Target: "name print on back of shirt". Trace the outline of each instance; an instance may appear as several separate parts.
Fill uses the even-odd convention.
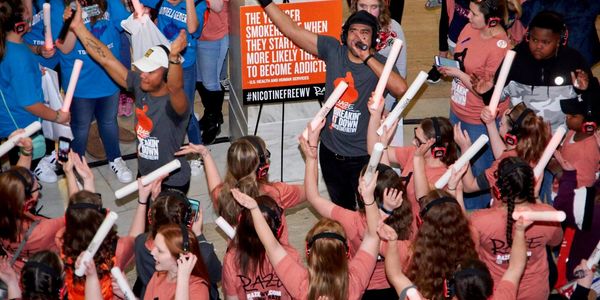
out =
[[[281,281],[275,273],[269,273],[264,275],[257,275],[254,279],[243,275],[237,275],[237,276],[241,282],[243,288],[246,293],[246,300],[271,299],[281,299],[281,293],[280,289],[282,289],[283,285]],[[268,289],[269,290],[265,292],[260,292]],[[274,288],[271,290],[268,288]]]

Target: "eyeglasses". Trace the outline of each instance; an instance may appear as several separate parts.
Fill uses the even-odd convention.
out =
[[[415,127],[414,130],[414,139],[416,142],[416,146],[419,147],[424,144],[426,143],[422,141],[418,138],[417,133],[417,127]]]
[[[36,181],[37,185],[37,187],[31,190],[31,193],[37,192],[42,190],[43,186],[41,185],[39,181]]]

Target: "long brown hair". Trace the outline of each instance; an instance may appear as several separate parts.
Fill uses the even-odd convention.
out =
[[[23,21],[23,14],[24,8],[20,0],[0,0],[0,61],[3,59],[6,51],[6,43],[7,33],[13,31],[15,25],[19,22]]]
[[[433,190],[421,199],[421,208],[429,207],[421,216],[422,222],[413,244],[413,257],[408,269],[408,276],[418,288],[421,293],[428,299],[444,299],[443,293],[444,279],[450,279],[457,266],[462,260],[479,258],[472,238],[468,220],[459,205],[449,193],[441,190]],[[428,207],[429,202],[446,197],[451,201],[443,202]]]
[[[446,152],[444,156],[440,159],[445,165],[449,166],[455,162],[458,158],[458,147],[454,140],[454,131],[452,126],[448,118],[442,117],[435,117],[437,121],[439,127],[440,143],[446,148]],[[420,125],[423,132],[425,136],[429,139],[436,139],[436,133],[432,118],[426,118],[421,121]]]
[[[348,299],[348,291],[349,285],[347,247],[340,241],[336,239],[331,239],[324,238],[315,240],[310,249],[310,254],[307,255],[307,259],[309,278],[309,284],[308,299],[316,299],[321,296],[326,296],[331,300],[344,300]],[[307,245],[316,234],[328,232],[334,233],[346,238],[345,232],[341,224],[337,221],[326,218],[322,218],[319,222],[317,222],[307,234],[306,239]]]
[[[265,254],[265,249],[257,234],[253,224],[251,210],[245,209],[241,212],[238,225],[236,228],[236,234],[232,245],[237,249],[236,260],[240,268],[241,274],[256,274],[263,271],[258,269],[266,259]],[[271,197],[264,195],[256,198],[257,204],[275,237],[278,239],[282,229],[282,210]]]
[[[232,143],[229,148],[227,154],[227,171],[223,181],[223,185],[217,200],[218,204],[217,213],[225,219],[226,221],[235,226],[238,222],[237,217],[243,209],[231,195],[231,188],[237,188],[242,192],[254,198],[259,197],[259,184],[267,183],[267,178],[263,179],[259,182],[257,179],[256,172],[260,164],[259,152],[254,145],[260,145],[264,153],[266,147],[264,142],[260,137],[254,136],[244,136]]]
[[[178,199],[178,197],[182,197],[178,193],[162,191],[153,203],[149,212],[150,234],[147,239],[153,239],[161,226],[169,224],[185,224],[189,220],[185,220],[186,212],[189,208],[183,201],[189,201],[186,199]]]
[[[183,242],[182,227],[177,224],[168,224],[159,228],[157,234],[160,234],[164,237],[165,243],[172,257],[176,260],[179,258],[179,255],[184,253],[183,246]],[[210,283],[208,272],[200,252],[198,242],[193,232],[186,227],[184,228],[188,231],[189,245],[189,252],[193,254],[197,257],[197,261],[192,271],[192,275],[201,278],[206,281],[207,285]]]
[[[387,30],[391,22],[391,14],[387,3],[386,3],[382,0],[378,0],[378,1],[380,8],[380,13],[378,17],[378,20],[381,30]],[[357,8],[358,2],[360,0],[352,0],[350,7],[350,13],[354,13],[358,11],[358,6]]]
[[[518,156],[531,163],[537,163],[541,156],[550,138],[549,130],[547,125],[544,121],[542,117],[537,116],[533,111],[527,109],[525,105],[517,105],[507,114],[508,126],[512,129],[518,125],[517,132],[518,139],[516,149]],[[514,124],[524,112],[525,115],[521,119],[520,124]]]
[[[23,184],[27,184],[30,191],[34,181],[30,171],[22,167],[16,166],[7,171],[0,174],[0,198],[4,204],[3,209],[0,209],[0,238],[9,240],[11,242],[17,242],[22,232],[22,225],[18,226],[20,222],[27,217],[24,213],[24,208],[27,198],[26,191],[27,187]]]

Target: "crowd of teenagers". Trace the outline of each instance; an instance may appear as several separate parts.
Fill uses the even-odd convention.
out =
[[[586,299],[596,297],[593,285],[596,261],[587,262],[600,240],[600,181],[598,176],[600,157],[600,84],[591,72],[591,66],[600,59],[599,44],[572,43],[569,27],[561,15],[571,8],[555,4],[569,1],[443,0],[440,30],[441,56],[455,59],[457,67],[436,65],[429,73],[428,81],[436,82],[440,76],[452,81],[449,115],[420,119],[410,146],[398,141],[399,119],[378,130],[396,101],[407,91],[405,46],[391,72],[382,97],[373,94],[395,37],[405,40],[398,18],[392,18],[391,4],[383,0],[352,0],[340,39],[306,31],[270,0],[258,1],[275,26],[297,46],[327,62],[326,97],[342,79],[349,86],[323,121],[307,125],[306,135],[298,137],[305,164],[304,184],[291,184],[269,181],[270,152],[263,138],[248,135],[232,141],[227,151],[224,177],[206,145],[214,140],[223,121],[221,75],[228,44],[228,0],[142,0],[143,4],[155,11],[156,25],[171,43],[150,47],[142,57],[129,64],[119,50],[130,47],[120,23],[130,16],[125,5],[117,0],[75,1],[74,5],[51,0],[53,28],[69,28],[53,49],[44,46],[42,7],[45,1],[0,0],[0,135],[17,144],[8,154],[11,167],[0,174],[0,296],[9,299],[131,299],[128,288],[119,283],[118,274],[133,269],[132,291],[139,299],[330,299]],[[112,170],[122,182],[134,181],[134,175],[120,156],[116,123],[119,92],[134,96],[138,162],[138,198],[127,235],[119,236],[113,225],[90,260],[86,250],[109,213],[96,189],[94,176],[84,156],[90,122],[96,119]],[[69,197],[64,215],[50,219],[38,214],[41,180],[56,181],[55,154],[47,152],[42,136],[25,136],[22,128],[39,119],[70,125],[74,138],[71,152],[59,163],[65,175]],[[202,235],[202,213],[187,197],[191,174],[202,163],[215,213],[236,229],[222,258],[217,256],[211,243]],[[67,82],[76,58],[84,61],[70,113],[45,107],[40,80],[45,69],[59,68],[63,84]],[[320,217],[307,233],[303,250],[290,245],[286,210],[307,202]],[[488,107],[504,56],[512,48],[516,53],[496,110]],[[540,176],[533,173],[553,135],[565,125],[569,131]],[[487,144],[471,162],[457,169],[454,165],[482,133],[490,137]],[[181,168],[144,185],[143,178],[175,158],[181,160]],[[565,221],[535,221],[522,212],[551,212],[564,211]],[[199,122],[192,111],[196,89],[204,104],[204,115]],[[587,14],[600,11],[598,2],[579,0],[575,10],[585,4]],[[384,149],[379,163],[369,169],[370,154]],[[440,190],[434,184],[450,169],[450,178]],[[323,176],[329,198],[320,194],[319,173]],[[188,164],[185,156],[200,157]]]

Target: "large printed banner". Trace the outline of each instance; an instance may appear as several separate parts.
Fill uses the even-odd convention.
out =
[[[243,6],[240,10],[240,24],[241,62],[242,84],[244,104],[249,104],[314,99],[323,99],[324,93],[326,65],[323,61],[299,48],[280,32],[260,6]],[[277,5],[300,26],[314,33],[333,36],[339,39],[342,23],[342,11],[341,0],[319,1],[282,4]]]

